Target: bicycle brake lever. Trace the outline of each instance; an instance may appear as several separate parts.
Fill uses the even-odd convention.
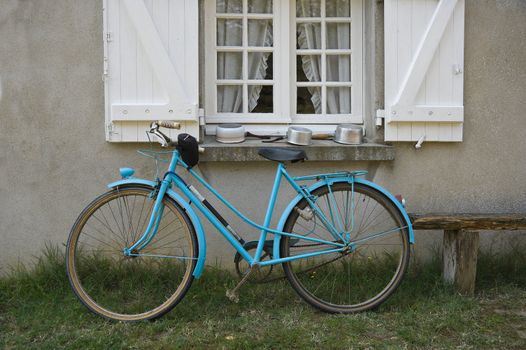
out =
[[[165,148],[169,146],[171,142],[171,139],[163,133],[157,129],[156,128],[152,128],[149,132],[156,136],[158,140],[161,144],[161,147]]]

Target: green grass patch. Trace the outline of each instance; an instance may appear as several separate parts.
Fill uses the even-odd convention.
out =
[[[461,297],[450,287],[441,282],[439,261],[411,265],[406,277],[397,292],[378,310],[355,315],[332,315],[321,313],[300,300],[284,279],[264,284],[247,284],[240,289],[240,304],[231,303],[225,296],[225,288],[233,288],[238,278],[229,272],[209,266],[201,279],[195,280],[184,300],[172,311],[158,321],[127,324],[106,321],[88,312],[71,291],[66,276],[63,256],[57,248],[49,248],[30,271],[20,266],[7,276],[0,279],[0,348],[46,349],[69,348],[165,348],[402,348],[499,348],[526,349],[526,249],[517,249],[506,255],[484,254],[480,255],[476,297]]]

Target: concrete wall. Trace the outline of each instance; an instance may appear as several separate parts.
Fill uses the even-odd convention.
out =
[[[117,168],[123,165],[135,165],[140,175],[151,176],[151,163],[140,158],[134,151],[138,145],[109,144],[104,141],[104,100],[102,79],[102,1],[59,0],[1,0],[0,7],[0,79],[2,97],[0,104],[0,237],[3,243],[0,247],[0,271],[19,260],[27,261],[41,250],[46,243],[63,244],[77,215],[90,200],[105,190],[105,184],[118,177]],[[418,151],[410,144],[397,144],[396,161],[380,164],[374,180],[396,193],[403,193],[408,200],[410,211],[481,212],[526,212],[526,118],[526,2],[522,0],[467,0],[466,9],[465,90],[465,142],[458,144],[426,144]],[[256,220],[262,221],[266,197],[249,193],[265,193],[272,185],[273,165],[267,162],[246,163],[208,163],[201,166],[206,177],[240,208],[244,208]],[[326,163],[318,162],[296,165],[291,168],[294,173],[307,173],[324,169],[368,168],[371,164]],[[218,234],[209,228],[210,253],[209,264],[224,256],[227,263],[233,255],[219,239]],[[418,232],[416,251],[422,254],[439,241],[439,233]],[[491,237],[485,237],[486,245],[491,243]],[[279,206],[285,205],[286,199],[281,198]]]

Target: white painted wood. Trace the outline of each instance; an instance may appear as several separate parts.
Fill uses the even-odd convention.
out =
[[[137,102],[137,72],[136,62],[138,45],[136,31],[132,22],[125,12],[125,0],[121,0],[120,27],[118,33],[121,39],[120,55],[121,67],[119,74],[120,80],[121,102],[128,104],[133,104]],[[121,133],[122,141],[133,140],[138,140],[138,126],[137,122],[131,122],[127,123],[121,123]],[[113,74],[108,78],[112,79],[115,75]],[[111,56],[110,61],[114,58]]]
[[[351,44],[352,56],[351,54],[352,65],[351,80],[352,78],[351,103],[352,113],[348,122],[355,123],[363,123],[363,108],[364,102],[363,79],[364,58],[365,58],[363,47],[364,26],[363,21],[364,15],[363,4],[363,0],[355,0],[351,2],[351,15],[352,19],[351,26]]]
[[[393,107],[390,112],[393,113],[392,120],[396,119],[396,122],[418,122],[422,121],[422,116],[428,115],[434,122],[462,123],[463,119],[463,112],[464,108],[460,106],[426,105],[422,106],[402,107],[399,108]]]
[[[117,142],[148,141],[145,133],[151,120],[182,120],[183,127],[180,131],[166,130],[173,138],[180,132],[188,132],[199,138],[198,105],[199,91],[198,68],[198,2],[193,0],[104,0],[104,30],[106,70],[105,85],[107,140]]]
[[[161,120],[195,121],[194,115],[198,115],[198,105],[190,105],[186,108],[179,108],[184,106],[178,106],[171,108],[164,105],[157,105],[152,103],[136,104],[125,103],[123,104],[114,104],[111,106],[112,118],[115,121],[128,121]],[[160,118],[157,116],[165,116],[164,118]]]
[[[162,41],[160,35],[167,30],[162,27],[164,23],[160,20],[155,24],[143,0],[124,0],[123,3],[132,24],[135,30],[129,30],[128,36],[136,33],[143,47],[156,76],[167,91],[168,97],[171,103],[178,104],[186,104],[189,98],[179,75],[176,71],[173,63],[168,55],[165,44]],[[133,51],[128,53],[133,55]]]
[[[275,123],[271,124],[245,124],[245,130],[253,133],[257,135],[271,135],[282,136],[286,135],[289,125],[287,124],[280,124]],[[295,124],[295,126],[304,127],[308,128],[312,130],[313,134],[329,134],[334,133],[336,128],[338,124]],[[206,135],[216,135],[216,131],[217,125],[211,124],[206,124],[205,129]],[[282,140],[281,143],[286,143],[286,140]]]
[[[421,0],[423,1],[414,2],[412,5],[412,11],[418,13],[423,13],[427,15],[423,16],[411,16],[411,28],[414,28],[411,31],[411,52],[416,52],[419,42],[420,36],[416,33],[421,33],[425,30],[429,20],[429,18],[432,13],[427,10],[430,6],[430,0]],[[415,135],[416,138],[419,135],[426,135],[426,123],[417,121],[410,124],[411,131],[411,135]],[[426,89],[425,84],[422,84],[422,89],[419,90],[419,93],[416,99],[417,101],[421,100],[425,102],[425,95]],[[422,95],[424,96],[422,99]]]
[[[420,42],[414,53],[406,73],[402,81],[397,95],[392,103],[394,107],[399,105],[406,106],[414,102],[417,93],[425,77],[427,71],[440,43],[448,39],[448,36],[444,36],[445,29],[453,13],[457,0],[440,0],[438,5]],[[401,26],[398,30],[407,29],[407,31],[399,31],[399,42],[403,45],[410,44],[412,27]],[[405,20],[411,21],[412,11],[402,11],[399,15]],[[398,0],[408,2],[412,4],[412,0]]]
[[[457,67],[463,72],[464,14],[464,0],[386,0],[384,9],[385,17],[385,141],[418,141],[423,135],[426,141],[462,141],[462,124],[464,119],[463,98],[463,74],[454,71]]]

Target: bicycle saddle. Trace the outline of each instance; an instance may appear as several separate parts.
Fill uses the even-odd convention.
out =
[[[303,161],[308,159],[304,150],[297,149],[281,148],[274,147],[270,148],[260,148],[258,152],[259,155],[269,160],[281,162],[285,161],[289,161],[293,162]]]

